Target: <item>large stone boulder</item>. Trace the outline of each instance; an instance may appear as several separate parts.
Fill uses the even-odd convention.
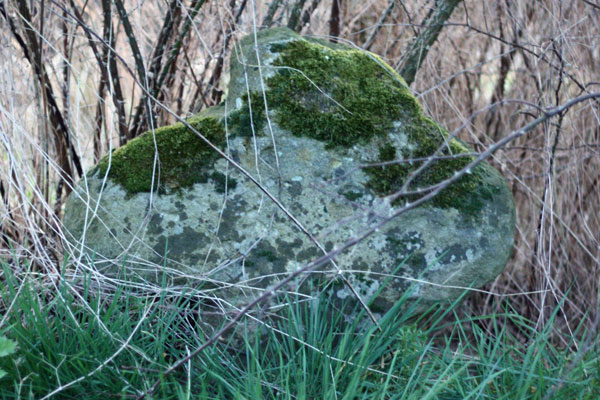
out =
[[[473,160],[467,145],[449,136],[446,130],[426,116],[401,77],[376,55],[347,46],[299,36],[288,29],[264,30],[241,40],[233,52],[228,93],[224,103],[187,120],[191,126],[240,165],[283,205],[327,252],[337,248],[394,213],[406,203],[419,198],[415,194],[389,199],[412,176],[409,191],[429,187],[449,178]],[[104,158],[79,184],[65,205],[64,223],[74,257],[84,256],[93,261],[96,270],[109,277],[171,285],[193,285],[236,307],[324,253],[261,189],[181,123],[147,132]],[[335,258],[337,266],[364,300],[381,291],[371,306],[376,313],[388,310],[411,288],[407,299],[420,299],[421,309],[435,302],[458,298],[462,287],[479,287],[494,279],[504,268],[513,247],[515,218],[513,200],[501,174],[484,162],[426,203],[388,222],[378,231]],[[347,286],[340,282],[335,265],[326,262],[308,277],[303,275],[291,289],[306,294],[324,290],[339,300],[352,296]],[[422,169],[423,161],[437,151],[437,159]]]

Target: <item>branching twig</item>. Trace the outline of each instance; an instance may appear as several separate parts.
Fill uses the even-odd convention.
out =
[[[233,28],[229,28],[225,33],[224,43],[221,50],[218,55],[216,64],[213,70],[211,77],[208,82],[206,91],[201,97],[206,98],[208,91],[211,91],[210,99],[216,104],[220,102],[223,91],[219,89],[218,84],[222,74],[226,52],[229,48],[230,41],[233,36]],[[240,6],[234,18],[234,22],[237,23],[246,6],[247,2],[248,1],[244,0]],[[234,2],[233,0],[230,5],[233,11]],[[208,65],[208,61],[205,69]]]
[[[114,54],[114,33],[112,29],[112,19],[110,3],[108,0],[102,0],[103,18],[103,36],[106,42],[110,43],[110,46],[105,46],[101,54],[88,31],[84,30],[90,47],[98,63],[101,73],[101,78],[104,83],[99,85],[101,89],[107,88],[111,84],[110,91],[117,114],[119,131],[119,137],[121,145],[125,144],[130,138],[129,130],[126,123],[125,114],[124,100]],[[73,0],[70,3],[74,13],[78,17],[78,21],[83,21],[82,16]],[[101,103],[103,95],[103,90],[99,94]]]
[[[436,2],[437,6],[430,11],[421,25],[426,28],[415,38],[407,52],[407,56],[404,61],[400,73],[409,85],[414,81],[417,72],[421,66],[430,48],[436,40],[445,22],[451,15],[455,7],[463,0],[443,0]]]
[[[56,101],[49,77],[42,62],[41,53],[29,10],[28,6],[24,0],[20,0],[18,3],[20,15],[26,26],[24,30],[26,39],[25,40],[20,36],[14,23],[7,13],[3,2],[0,2],[0,13],[8,23],[11,32],[20,46],[26,59],[33,67],[35,76],[39,81],[43,91],[50,120],[54,134],[54,140],[57,153],[57,160],[61,170],[60,177],[60,181],[57,187],[57,202],[60,202],[63,182],[67,183],[67,193],[69,192],[75,176],[73,172],[72,163],[78,176],[82,176],[83,171],[79,157],[71,142],[68,128]]]
[[[342,4],[342,0],[332,0],[331,11],[329,23],[329,35],[332,42],[336,43],[340,34],[340,21],[341,17],[340,16]]]
[[[195,18],[203,5],[205,4],[205,0],[195,0],[192,10],[181,30],[177,39],[174,43],[169,52],[168,56],[161,70],[160,63],[164,52],[159,51],[160,57],[155,59],[155,63],[152,69],[153,83],[151,87],[151,98],[159,100],[163,98],[163,93],[162,88],[168,76],[172,73],[182,46],[193,23]],[[144,109],[145,102],[139,104],[134,120],[135,136],[141,134],[146,125],[142,123],[142,118],[137,116],[144,114],[140,110]],[[155,120],[156,117],[155,113],[151,110],[148,116]],[[152,127],[154,125],[151,121]],[[145,99],[143,97],[141,101]]]
[[[142,55],[140,50],[127,13],[124,7],[122,0],[113,0],[114,2],[120,18],[131,49],[133,54],[139,81],[143,84],[147,84],[146,77],[146,72]]]
[[[373,44],[378,33],[385,22],[385,21],[389,15],[394,9],[396,0],[389,0],[388,6],[373,29],[372,33],[363,46],[364,50],[369,50]]]
[[[301,13],[304,6],[306,0],[297,0],[292,9],[289,20],[287,26],[288,28],[298,32],[302,25],[300,24],[301,20]]]
[[[465,23],[454,23],[445,23],[444,26],[461,26],[478,33],[499,41],[505,44],[509,44],[523,52],[528,54],[544,62],[556,71],[559,71],[561,67],[555,64],[542,53],[536,53],[535,51],[531,50],[517,42],[511,42],[491,33]],[[581,91],[589,93],[587,86],[579,81],[573,74],[564,71],[564,75],[569,78],[572,82],[576,84]]]
[[[180,8],[183,4],[177,0],[172,0],[169,5],[165,18],[150,60],[149,70],[147,74],[148,82],[143,82],[148,88],[153,97],[157,89],[157,78],[162,66],[162,60],[166,49],[167,43],[172,34],[174,28],[176,16],[180,14]],[[138,104],[130,127],[133,136],[135,137],[142,133],[148,124],[144,123],[144,115],[152,119],[152,108],[149,103],[148,96],[141,96]]]

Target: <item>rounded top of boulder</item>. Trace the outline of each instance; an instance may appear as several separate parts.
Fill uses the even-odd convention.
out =
[[[329,150],[376,142],[379,154],[367,161],[374,163],[386,163],[400,159],[421,161],[400,163],[381,168],[364,168],[369,177],[368,186],[383,197],[399,190],[410,175],[422,165],[423,161],[436,153],[437,160],[433,161],[413,179],[410,190],[430,187],[448,178],[471,162],[473,157],[461,155],[472,151],[462,142],[449,136],[445,129],[423,114],[421,107],[401,76],[375,54],[347,45],[314,38],[303,37],[286,28],[272,28],[248,35],[241,40],[231,60],[231,75],[227,99],[228,107],[237,110],[231,113],[234,122],[231,131],[233,135],[263,135],[264,122],[267,115],[286,131],[294,135],[308,137],[324,142]],[[433,199],[432,205],[442,207],[454,207],[475,215],[491,193],[479,190],[491,176],[503,181],[494,169],[484,164]]]

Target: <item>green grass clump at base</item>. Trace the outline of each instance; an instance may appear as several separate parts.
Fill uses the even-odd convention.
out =
[[[0,357],[6,357],[12,355],[16,350],[16,343],[13,341],[9,339],[4,336],[0,336]],[[6,375],[6,371],[5,371],[0,368],[0,379],[4,377]]]
[[[180,123],[160,128],[145,133],[129,142],[101,160],[98,165],[99,172],[102,176],[108,172],[108,176],[121,185],[131,194],[156,190],[160,192],[168,192],[190,186],[200,182],[207,182],[212,173],[212,165],[218,158],[218,154],[200,138],[183,124]],[[217,147],[224,148],[225,142],[225,132],[223,127],[217,119],[199,116],[186,121]],[[155,164],[155,155],[159,156]]]
[[[553,319],[539,332],[536,325],[508,308],[502,313],[449,322],[457,303],[436,308],[421,317],[407,321],[408,314],[398,305],[380,319],[381,332],[364,317],[348,321],[326,296],[310,303],[293,297],[280,298],[284,305],[278,320],[259,319],[277,330],[264,326],[258,332],[239,326],[236,333],[244,338],[242,346],[233,348],[229,340],[219,340],[176,372],[167,376],[161,374],[177,360],[184,357],[207,340],[196,321],[203,309],[194,299],[194,293],[145,296],[121,285],[110,295],[93,292],[89,283],[76,290],[61,279],[58,287],[41,287],[37,280],[18,280],[5,265],[0,305],[12,305],[0,330],[0,336],[17,343],[16,351],[8,357],[0,357],[0,368],[8,373],[0,382],[0,399],[35,399],[55,392],[54,398],[75,399],[131,398],[138,396],[158,379],[163,379],[152,399],[160,399],[438,399],[542,399],[546,396],[557,399],[597,399],[600,394],[600,356],[597,348],[580,343],[578,351],[574,350],[575,338],[568,338],[566,348],[555,347],[550,340]],[[521,338],[514,337],[507,326],[518,327]],[[451,333],[446,339],[433,333],[441,330]],[[585,336],[583,332],[573,332],[578,336]]]

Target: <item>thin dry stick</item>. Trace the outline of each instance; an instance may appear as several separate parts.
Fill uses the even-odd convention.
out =
[[[127,13],[124,7],[122,0],[114,0],[115,5],[121,19],[125,33],[128,39],[129,44],[133,54],[134,58],[139,81],[143,84],[147,84],[146,78],[146,74],[143,57],[140,50]]]
[[[149,61],[149,70],[147,74],[148,82],[141,82],[147,84],[153,97],[155,97],[158,74],[161,68],[163,59],[166,49],[167,43],[172,34],[176,18],[180,13],[180,9],[183,5],[178,0],[174,0],[170,2],[164,21],[151,57]],[[139,135],[148,124],[144,122],[144,117],[151,118],[151,108],[149,103],[150,99],[146,96],[142,96],[139,101],[135,111],[131,125],[131,130],[134,137]]]
[[[205,0],[196,0],[192,10],[184,25],[178,38],[172,47],[166,62],[165,63],[156,85],[155,90],[155,97],[160,98],[160,91],[167,77],[170,73],[172,67],[176,61],[180,53],[180,50],[187,35],[197,15],[201,8],[205,3]]]
[[[600,97],[600,91],[575,98],[558,107],[548,110],[540,117],[491,146],[472,162],[459,171],[452,177],[438,184],[436,189],[412,203],[407,204],[397,211],[391,216],[376,224],[357,237],[351,238],[342,246],[320,257],[311,263],[296,271],[241,309],[239,313],[216,333],[206,342],[187,356],[177,361],[163,373],[161,377],[154,382],[150,389],[137,398],[138,400],[153,394],[165,377],[185,364],[215,342],[237,323],[248,311],[276,294],[276,292],[286,286],[300,275],[308,273],[337,255],[350,248],[378,231],[391,220],[408,211],[432,199],[440,192],[458,180],[470,170],[483,162],[489,157],[507,144],[526,134],[538,125],[547,121],[552,118],[565,112],[575,105],[582,102]]]
[[[126,123],[124,101],[119,77],[113,51],[111,50],[114,46],[115,42],[110,10],[110,5],[106,0],[102,0],[103,10],[103,35],[106,42],[111,43],[110,47],[104,47],[102,53],[98,50],[94,41],[88,31],[84,30],[90,47],[98,63],[101,73],[100,95],[101,99],[103,96],[103,88],[108,87],[109,81],[112,85],[110,91],[117,114],[120,137],[119,137],[121,145],[125,144],[130,138],[129,130]],[[73,0],[69,1],[75,15],[82,21],[82,16]]]
[[[302,10],[305,4],[305,0],[297,0],[290,14],[290,17],[287,26],[288,28],[298,32],[302,25],[300,24],[301,20],[300,19]]]
[[[81,165],[80,159],[71,142],[68,128],[56,101],[48,74],[43,63],[38,62],[41,58],[41,50],[37,38],[37,33],[31,22],[32,18],[29,11],[28,7],[24,1],[18,1],[19,13],[25,24],[25,40],[20,36],[14,23],[6,11],[3,2],[0,2],[0,14],[8,21],[11,32],[20,46],[26,59],[33,67],[36,78],[40,81],[53,129],[58,161],[63,172],[61,182],[57,191],[57,200],[61,198],[61,189],[63,181],[67,183],[67,191],[74,178],[73,170],[71,166],[71,161],[78,176],[82,176],[83,172]]]
[[[413,82],[417,72],[420,68],[430,48],[436,40],[445,22],[451,15],[455,7],[463,0],[443,0],[438,2],[436,7],[429,12],[422,24],[426,28],[419,36],[415,38],[411,46],[408,50],[407,57],[400,71],[400,73],[409,85]]]
[[[555,64],[542,53],[536,53],[535,51],[531,50],[517,42],[511,42],[489,32],[480,29],[469,24],[461,23],[454,23],[450,22],[443,25],[446,26],[456,26],[465,27],[476,32],[489,37],[505,44],[508,44],[518,49],[524,53],[526,53],[544,62],[552,68],[559,72],[561,66]],[[577,85],[580,90],[589,93],[586,85],[582,83],[572,74],[565,71],[564,75],[568,77],[571,81]]]
[[[282,1],[280,0],[272,0],[270,4],[266,15],[262,22],[262,26],[266,27],[270,27],[273,23],[273,19],[275,15],[275,14],[280,6]]]
[[[220,81],[223,69],[226,53],[229,48],[230,41],[233,36],[234,28],[232,27],[227,30],[223,29],[225,37],[223,45],[217,57],[217,61],[216,65],[213,69],[213,73],[208,82],[206,91],[203,93],[202,98],[206,97],[209,91],[211,91],[210,99],[214,102],[211,104],[216,104],[220,102],[223,92],[219,87],[218,82]],[[247,4],[247,1],[243,1],[238,10],[234,18],[235,24],[237,24]],[[232,1],[232,12],[234,5]],[[219,33],[220,36],[221,31]]]
[[[377,23],[372,32],[370,36],[362,47],[366,50],[369,50],[373,44],[379,32],[385,21],[389,15],[394,9],[396,0],[389,0],[388,6]]]

